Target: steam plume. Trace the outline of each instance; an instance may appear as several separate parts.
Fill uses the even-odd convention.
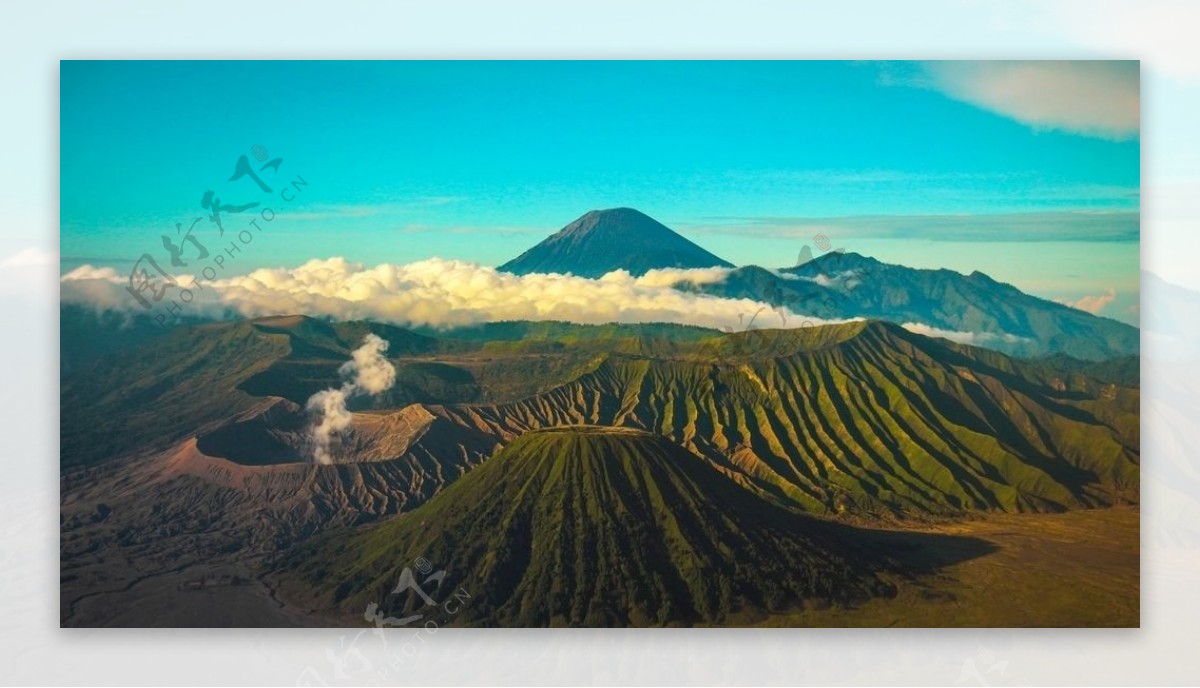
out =
[[[312,395],[306,403],[306,409],[313,418],[310,437],[314,461],[323,464],[333,464],[331,445],[334,436],[351,425],[352,415],[347,408],[347,399],[364,394],[375,396],[391,388],[395,383],[396,371],[385,355],[389,345],[387,341],[374,334],[367,334],[362,345],[352,352],[351,360],[341,365],[338,372],[345,381],[341,387],[323,390]]]

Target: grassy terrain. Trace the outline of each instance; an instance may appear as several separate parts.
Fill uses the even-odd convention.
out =
[[[748,488],[782,503],[818,513],[958,513],[964,510],[1051,511],[1136,502],[1138,481],[1138,389],[1114,388],[1076,373],[1048,379],[1046,369],[1030,367],[1000,354],[923,337],[882,322],[857,322],[820,328],[725,335],[670,357],[607,354],[571,382],[540,394],[507,404],[448,408],[445,413],[459,423],[509,437],[540,428],[581,423],[641,428],[662,435],[734,474]],[[739,348],[736,343],[752,338],[762,342]]]
[[[354,532],[332,534],[290,553],[279,567],[278,579],[288,594],[325,614],[354,616],[373,602],[385,608],[397,600],[389,595],[403,569],[421,556],[440,563],[448,573],[440,589],[466,588],[477,592],[461,620],[478,625],[525,626],[650,626],[721,622],[739,609],[780,610],[799,604],[847,604],[892,592],[875,574],[887,563],[856,543],[860,531],[785,511],[750,494],[700,459],[659,436],[633,429],[584,427],[528,432],[408,516]]]
[[[861,321],[828,327],[721,334],[696,328],[510,323],[487,326],[495,340],[438,338],[372,322],[332,323],[296,316],[182,327],[131,350],[114,338],[111,353],[63,368],[62,405],[64,594],[73,624],[150,623],[169,606],[198,560],[223,570],[255,552],[287,556],[274,582],[313,618],[358,624],[367,601],[385,602],[400,570],[422,556],[448,567],[447,588],[464,585],[480,592],[460,623],[480,625],[1131,625],[1137,622],[1137,510],[1051,512],[1138,503],[1140,390],[1108,382],[1107,373],[1128,377],[1129,361],[1100,365],[1018,361],[998,353],[924,337],[887,323]],[[307,415],[276,396],[297,401],[338,381],[337,369],[368,331],[389,340],[398,384],[379,399],[355,401],[356,422],[343,434],[351,466],[301,466]],[[214,597],[251,605],[265,589],[240,586],[189,591],[185,606],[192,613]],[[400,512],[400,517],[359,529],[341,527]],[[198,454],[165,449],[195,436]],[[802,511],[869,525],[856,529]],[[105,612],[129,603],[128,611],[105,621]],[[904,530],[880,531],[880,524],[899,520]],[[915,527],[914,521],[931,517],[942,525]]]
[[[886,547],[917,573],[912,576],[884,575],[897,590],[894,598],[879,597],[854,605],[729,614],[720,625],[777,627],[1135,627],[1139,625],[1139,511],[1119,508],[1052,514],[989,514],[962,521],[878,532],[876,546]],[[131,587],[89,596],[74,605],[73,626],[170,627],[364,625],[360,615],[329,617],[281,602],[255,580],[248,586],[207,588],[200,591],[182,589],[184,582],[218,574],[250,575],[244,565],[214,560],[161,576],[148,577]],[[487,586],[467,584],[473,599],[479,597]],[[438,622],[449,626],[460,620],[457,615]]]
[[[63,380],[62,458],[64,467],[94,464],[133,452],[162,449],[190,435],[202,435],[269,395],[302,404],[315,391],[338,384],[337,369],[368,330],[389,340],[398,383],[381,397],[353,399],[353,411],[398,409],[413,404],[446,405],[443,415],[465,428],[505,441],[528,430],[578,423],[635,427],[655,432],[739,475],[744,484],[785,504],[820,513],[956,512],[965,509],[1049,511],[1136,501],[1139,390],[1107,384],[1082,373],[1019,362],[998,353],[923,337],[889,324],[863,321],[834,326],[712,335],[696,328],[509,323],[483,328],[514,339],[486,343],[432,338],[390,326],[360,322],[331,324],[309,318],[285,317],[183,328],[159,340],[152,349],[121,352]]]
[[[1129,507],[1050,514],[979,514],[963,520],[846,531],[859,546],[888,555],[894,570],[881,572],[879,578],[891,587],[891,593],[842,602],[811,598],[772,610],[747,604],[715,618],[676,618],[681,625],[757,627],[1131,627],[1139,626],[1139,511]],[[448,590],[467,589],[472,595],[469,605],[483,605],[453,618],[452,625],[552,625],[534,618],[485,617],[494,579],[460,578]],[[353,614],[312,613],[314,599],[296,596],[294,586],[285,600],[301,603],[306,612],[289,607],[290,613],[313,624],[360,624]],[[406,550],[404,538],[383,546],[384,529],[376,529],[375,546],[408,556],[421,556]],[[537,602],[574,583],[569,577],[548,584]],[[653,619],[638,618],[641,625],[657,625]],[[362,600],[355,599],[347,608],[357,609]],[[599,595],[607,600],[612,590],[604,589]],[[353,540],[345,552],[358,551]],[[424,551],[439,552],[423,542]],[[386,531],[388,537],[398,534],[394,529]],[[776,571],[770,575],[790,575]]]
[[[1051,514],[994,514],[909,532],[913,542],[906,555],[908,565],[916,567],[936,563],[962,541],[940,540],[935,548],[916,539],[925,533],[969,537],[993,544],[996,550],[984,556],[958,559],[931,574],[914,580],[893,579],[899,593],[894,598],[877,598],[856,607],[801,611],[745,621],[746,625],[836,627],[1139,627],[1139,511],[1130,507]]]

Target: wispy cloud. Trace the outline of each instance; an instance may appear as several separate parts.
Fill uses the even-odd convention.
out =
[[[533,227],[504,224],[471,224],[436,222],[428,221],[445,207],[467,201],[468,197],[456,196],[425,196],[396,201],[374,203],[318,205],[304,211],[288,213],[288,222],[293,221],[351,226],[360,221],[367,221],[372,225],[405,234],[473,235],[478,234],[509,237],[543,234],[547,231],[544,227]]]
[[[1104,294],[1085,296],[1073,302],[1067,304],[1074,308],[1085,311],[1094,315],[1098,314],[1115,301],[1117,295],[1114,287],[1109,286]]]
[[[934,327],[925,324],[913,322],[909,322],[902,325],[905,329],[924,336],[942,338],[958,343],[976,346],[989,346],[997,343],[1014,344],[1028,343],[1032,340],[1014,335],[1003,333],[977,332],[948,330]]]
[[[458,196],[424,196],[401,200],[372,203],[334,204],[314,206],[305,211],[288,213],[288,220],[311,221],[323,221],[395,216],[401,216],[408,213],[442,207],[468,200]]]
[[[1140,128],[1140,83],[1139,64],[1135,61],[948,61],[919,63],[913,71],[896,73],[895,67],[886,68],[881,77],[884,83],[930,88],[955,99],[1039,129],[1057,130],[1088,136],[1117,140],[1137,138]]]
[[[726,234],[772,238],[808,238],[818,234],[848,238],[891,238],[965,242],[1035,242],[1052,241],[1137,242],[1140,237],[1140,218],[1136,211],[1052,211],[1028,213],[919,215],[873,215],[822,218],[777,216],[709,217],[690,223],[677,223],[689,232]]]

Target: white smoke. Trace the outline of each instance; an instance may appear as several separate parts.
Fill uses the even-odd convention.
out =
[[[315,421],[309,431],[314,461],[323,464],[333,464],[331,449],[333,437],[351,425],[352,415],[346,406],[348,398],[363,394],[375,396],[393,387],[396,376],[396,369],[385,356],[389,343],[375,334],[367,334],[362,346],[352,352],[351,360],[339,367],[339,374],[347,381],[338,389],[330,388],[313,394],[306,403],[306,409]]]
[[[350,379],[348,383],[356,389],[371,395],[377,395],[391,388],[396,380],[396,369],[384,355],[388,349],[389,343],[377,335],[368,333],[365,337],[363,345],[353,351],[351,360],[343,364],[339,369],[339,374]]]
[[[351,425],[352,417],[346,406],[346,386],[341,389],[328,389],[313,394],[306,403],[306,409],[315,420],[310,430],[310,438],[314,460],[318,463],[327,465],[332,463],[331,446],[333,436]]]

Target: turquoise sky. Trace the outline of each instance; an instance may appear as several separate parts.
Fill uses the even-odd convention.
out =
[[[637,207],[733,263],[788,266],[817,233],[836,246],[906,265],[982,271],[1041,296],[1070,301],[1116,291],[1100,314],[1136,323],[1139,258],[1139,142],[1136,123],[1095,115],[1124,106],[1114,94],[1131,81],[1136,116],[1137,63],[1067,63],[1069,71],[1028,68],[996,75],[978,63],[708,62],[63,62],[61,66],[61,257],[63,270],[85,263],[123,268],[148,251],[166,262],[161,236],[206,214],[200,198],[211,189],[224,205],[261,204],[255,209],[225,215],[225,227],[239,229],[264,206],[279,213],[266,232],[229,264],[234,272],[338,255],[369,264],[412,261],[436,255],[495,265],[519,253],[589,209],[619,206]],[[248,178],[228,181],[241,154],[260,168],[252,147],[283,163],[260,173],[268,194]],[[203,219],[194,232],[212,250],[223,244],[214,225]],[[286,204],[278,194],[298,175],[309,183]],[[1093,81],[1101,88],[1074,98],[1070,86]],[[1044,88],[1043,71],[1069,86]]]

